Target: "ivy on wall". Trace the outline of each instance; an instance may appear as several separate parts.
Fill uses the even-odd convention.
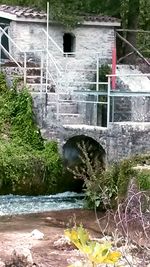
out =
[[[0,194],[12,193],[27,194],[41,194],[54,193],[61,190],[59,186],[62,170],[62,162],[58,151],[56,142],[47,142],[43,139],[37,126],[32,108],[32,98],[28,91],[25,89],[19,92],[16,90],[16,86],[10,89],[6,86],[5,77],[1,72],[0,74]]]

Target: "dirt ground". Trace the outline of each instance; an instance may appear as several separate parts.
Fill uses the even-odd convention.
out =
[[[6,216],[0,217],[0,259],[3,261],[9,258],[15,248],[17,250],[23,248],[31,249],[32,254],[34,262],[35,262],[41,266],[48,267],[54,266],[57,267],[65,267],[69,264],[68,259],[74,260],[78,259],[78,251],[64,246],[58,246],[57,241],[63,236],[64,230],[68,227],[73,226],[74,221],[79,224],[82,223],[89,231],[93,236],[100,236],[94,213],[95,212],[83,210],[65,210],[67,211],[51,212],[36,214],[26,215],[10,216]],[[31,232],[36,229],[44,233],[44,240],[37,240],[31,237]]]
[[[75,262],[80,256],[78,251],[73,248],[66,246],[61,246],[58,242],[61,238],[63,234],[65,229],[74,225],[74,221],[78,224],[82,223],[84,227],[88,230],[93,237],[100,238],[101,236],[99,227],[96,221],[95,215],[93,211],[85,210],[67,210],[65,211],[50,212],[44,213],[34,214],[28,215],[10,216],[6,216],[0,217],[0,260],[4,261],[9,258],[12,253],[14,249],[30,249],[33,257],[33,261],[41,267],[65,267],[72,262]],[[31,236],[31,232],[36,229],[44,233],[44,239],[40,240],[35,239]],[[110,226],[107,232],[111,232],[113,227],[113,223],[110,223]],[[103,227],[106,223],[105,220],[101,220],[101,224]],[[99,213],[98,216],[101,217],[104,215]]]

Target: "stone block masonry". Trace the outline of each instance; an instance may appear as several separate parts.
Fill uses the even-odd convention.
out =
[[[112,123],[109,128],[100,127],[96,126],[76,125],[67,125],[59,126],[55,125],[49,129],[42,129],[43,136],[48,139],[55,139],[59,141],[60,151],[61,151],[64,144],[71,138],[75,136],[85,135],[92,138],[100,144],[105,151],[106,155],[106,161],[109,163],[116,162],[124,158],[129,157],[136,154],[146,153],[150,153],[150,123],[137,123],[123,122],[121,123]],[[52,133],[52,128],[53,130],[53,136]]]

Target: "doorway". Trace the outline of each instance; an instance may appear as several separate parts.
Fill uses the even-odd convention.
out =
[[[71,33],[65,33],[63,36],[63,45],[64,57],[67,53],[69,56],[74,56],[74,54],[73,54],[75,51],[75,35]]]

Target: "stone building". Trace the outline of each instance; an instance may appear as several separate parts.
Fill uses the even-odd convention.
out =
[[[120,22],[115,18],[110,17],[106,16],[91,16],[89,15],[85,17],[84,21],[72,30],[68,30],[61,25],[53,21],[49,20],[49,34],[52,39],[57,43],[62,51],[66,53],[76,52],[79,53],[100,53],[100,56],[106,57],[110,58],[115,41],[115,33],[114,28],[120,26]],[[43,31],[44,28],[46,31],[46,24],[47,16],[45,12],[36,10],[31,8],[27,8],[15,6],[0,5],[0,26],[6,29],[7,33],[13,40],[18,47],[23,51],[37,50],[41,49],[45,49],[46,45],[46,36]],[[9,51],[15,56],[18,56],[19,51],[17,51],[13,44],[9,43]],[[52,46],[52,42],[49,42],[49,47],[50,51],[56,53],[57,51],[56,46]],[[6,44],[6,40],[2,40],[2,44],[6,45],[6,50],[8,47]]]
[[[147,76],[142,76],[141,72],[131,66],[127,66],[121,65],[117,66],[117,84],[116,91],[108,90],[112,88],[110,83],[101,84],[100,75],[100,66],[104,63],[112,64],[112,50],[116,44],[116,28],[120,26],[120,21],[114,18],[106,16],[85,16],[83,21],[72,30],[68,30],[62,25],[50,20],[48,30],[47,29],[47,16],[45,12],[30,8],[0,5],[0,56],[1,68],[6,74],[10,84],[15,77],[20,78],[20,82],[27,86],[32,95],[35,114],[43,136],[44,138],[58,140],[60,149],[64,156],[65,161],[72,161],[79,160],[78,145],[79,140],[87,142],[93,154],[104,166],[106,162],[117,161],[132,154],[149,151],[150,138],[150,81]],[[104,92],[104,95],[99,94]]]
[[[72,103],[60,104],[59,113],[60,111],[64,123],[70,121],[71,118],[72,123],[96,124],[95,115],[97,112],[96,104],[86,104],[85,101],[95,101],[97,97],[89,95],[68,95],[76,90],[89,90],[93,87],[96,88],[96,84],[91,84],[96,81],[96,74],[100,65],[106,62],[111,64],[112,50],[116,43],[115,28],[120,26],[120,21],[115,18],[107,16],[98,16],[88,15],[84,16],[83,21],[70,31],[62,25],[56,22],[49,20],[49,26],[47,31],[47,14],[42,11],[38,11],[33,8],[27,8],[15,6],[0,5],[0,25],[3,30],[1,30],[1,45],[2,43],[1,57],[4,62],[8,59],[16,62],[22,66],[19,70],[23,71],[24,83],[28,85],[33,93],[37,92],[66,93],[67,95],[60,95],[61,100],[70,101]],[[58,113],[58,105],[51,102],[56,102],[56,95],[51,94],[46,96],[48,100],[48,105],[44,103],[46,102],[45,95],[43,95],[44,102],[40,105],[44,106],[47,105],[46,111],[47,115],[40,115],[39,118],[47,117],[46,122],[56,120],[55,114]],[[10,75],[12,71],[9,66],[6,71]],[[18,67],[13,72],[18,75]],[[39,98],[36,94],[36,107]],[[25,65],[25,69],[21,68]],[[74,112],[74,116],[70,115]],[[5,67],[8,65],[5,62]],[[47,38],[48,31],[49,37]],[[82,119],[80,115],[82,113]]]
[[[0,5],[0,20],[1,52],[0,50],[1,65],[4,71],[8,74],[9,78],[20,75],[25,85],[27,85],[32,94],[38,122],[41,127],[48,127],[51,123],[66,124],[83,124],[90,125],[107,126],[108,113],[111,113],[110,117],[110,121],[149,121],[150,117],[149,93],[150,81],[147,77],[142,77],[140,72],[128,66],[118,66],[117,71],[118,75],[123,75],[118,78],[119,90],[125,92],[132,92],[129,97],[120,96],[114,98],[110,96],[110,108],[108,111],[108,96],[100,96],[93,91],[107,91],[108,83],[104,86],[99,83],[99,67],[105,63],[111,64],[112,58],[112,50],[116,45],[116,28],[120,26],[120,21],[112,17],[99,15],[99,16],[88,15],[84,16],[83,21],[70,31],[62,25],[54,21],[49,20],[49,26],[47,30],[47,14],[42,11],[38,11],[34,8],[14,6]],[[141,97],[136,100],[134,91],[148,92],[145,95],[146,99]],[[134,76],[128,77],[124,77],[124,74],[130,74]],[[97,104],[98,101],[104,101],[106,104]]]

